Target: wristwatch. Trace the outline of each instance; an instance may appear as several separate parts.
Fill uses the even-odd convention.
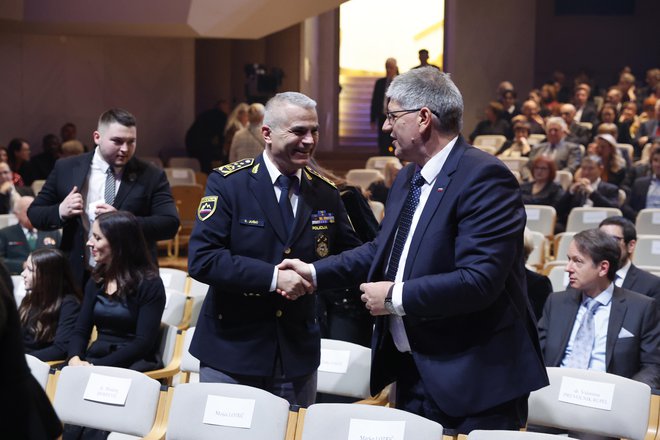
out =
[[[384,307],[387,311],[389,314],[396,315],[396,311],[392,302],[392,296],[394,287],[394,283],[389,289],[386,297],[384,300]]]

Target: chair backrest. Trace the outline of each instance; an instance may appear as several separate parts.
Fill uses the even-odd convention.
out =
[[[175,289],[166,288],[166,304],[161,318],[161,322],[173,326],[178,327],[183,323],[185,307],[186,307],[187,297],[184,293]]]
[[[502,135],[478,135],[474,140],[473,145],[478,148],[485,147],[489,147],[493,148],[497,150],[507,141],[506,137]]]
[[[26,293],[23,276],[19,275],[11,275],[13,286],[13,291],[14,297],[17,307],[20,306],[21,302],[26,295]]]
[[[9,214],[0,214],[0,229],[9,226],[14,225],[18,223],[18,220],[16,216],[12,213],[7,213]]]
[[[40,180],[34,180],[31,185],[31,188],[35,196],[40,192],[44,185],[46,181],[44,180],[38,179]]]
[[[199,160],[195,158],[189,157],[171,157],[168,162],[168,167],[175,168],[189,168],[197,172],[201,170]]]
[[[660,235],[660,208],[647,208],[639,211],[636,218],[636,228],[637,234],[641,234]]]
[[[375,169],[380,171],[384,170],[387,163],[392,163],[399,168],[401,168],[401,164],[400,160],[396,157],[392,156],[373,156],[368,158],[365,165],[365,169]]]
[[[566,264],[559,265],[553,266],[548,275],[548,279],[549,278],[552,285],[553,292],[558,292],[566,290],[569,281],[568,278],[568,274],[565,269]]]
[[[169,268],[164,268],[160,267],[159,270],[160,276],[166,289],[172,289],[176,290],[180,292],[185,292],[186,288],[186,281],[188,277],[187,272],[179,269]]]
[[[210,286],[195,279],[191,277],[189,277],[188,291],[184,292],[191,296],[206,296]]]
[[[158,168],[163,169],[164,167],[163,161],[158,157],[156,156],[141,156],[140,159],[146,162],[150,163]]]
[[[196,184],[195,171],[190,168],[174,168],[168,167],[164,169],[166,174],[168,181],[171,185],[192,184]]]
[[[554,234],[554,230],[557,216],[555,208],[551,206],[541,205],[533,205],[525,205],[527,220],[526,225],[530,230],[542,233],[545,237],[552,237]]]
[[[528,424],[544,426],[632,440],[643,440],[647,431],[651,393],[650,387],[643,383],[617,375],[591,370],[549,367],[547,370],[551,385],[531,393],[528,400],[529,410]]]
[[[142,437],[149,433],[155,421],[160,392],[160,383],[139,372],[127,369],[103,366],[71,367],[66,366],[60,373],[55,394],[54,407],[62,422],[108,431],[113,431]],[[125,400],[121,399],[127,381],[129,385]],[[108,401],[105,399],[117,399]]]
[[[531,266],[540,267],[544,266],[545,260],[545,251],[548,244],[547,240],[543,233],[536,231],[530,231],[525,233],[530,235],[534,247],[528,258],[526,264]]]
[[[512,171],[516,171],[520,172],[526,165],[530,159],[527,157],[521,157],[519,158],[501,158],[501,161]]]
[[[26,360],[31,372],[34,377],[44,390],[46,390],[46,388],[50,374],[50,367],[47,363],[42,361],[34,356],[26,354]]]
[[[381,222],[384,214],[385,205],[381,202],[369,200],[368,202],[371,209],[374,215],[379,224]]]
[[[187,373],[199,373],[200,367],[200,361],[192,355],[189,351],[190,345],[195,331],[195,327],[190,327],[192,328],[187,329],[184,336],[184,343],[183,347],[181,364],[180,368],[182,372]]]
[[[623,189],[619,189],[618,192],[618,206],[623,206],[623,205],[625,202],[627,197],[626,193]]]
[[[555,179],[554,181],[560,185],[564,190],[564,191],[568,190],[568,189],[573,182],[573,176],[571,172],[566,170],[557,170]]]
[[[644,266],[660,266],[660,235],[637,235],[637,242],[634,253],[632,257],[632,261],[635,265]]]
[[[321,363],[318,370],[317,392],[362,399],[370,397],[369,383],[370,379],[371,357],[371,349],[354,343],[329,339],[321,339]]]
[[[546,134],[540,134],[536,133],[538,134],[530,134],[528,138],[528,143],[531,145],[535,145],[541,142],[546,138]]]
[[[547,440],[559,440],[561,439],[566,440],[567,436],[521,431],[493,430],[474,430],[467,436],[467,440]]]
[[[373,169],[352,169],[347,172],[346,176],[346,180],[349,185],[360,186],[364,191],[368,188],[370,184],[376,181],[385,179],[380,171]]]
[[[173,184],[171,187],[172,195],[175,201],[181,223],[182,229],[189,234],[194,224],[197,214],[197,209],[204,194],[204,186],[197,184],[188,184],[184,185],[178,184]]]
[[[289,404],[286,400],[260,389],[241,385],[217,383],[190,383],[177,385],[174,390],[170,409],[166,436],[166,440],[214,440],[218,439],[249,440],[267,439],[284,440],[286,435],[289,412]]]
[[[649,142],[642,148],[642,153],[641,151],[640,160],[634,165],[641,164],[639,163],[644,164],[644,163],[648,164],[650,161],[651,152],[653,145],[653,143]]]
[[[381,406],[354,404],[313,404],[306,410],[303,422],[302,435],[302,440],[346,440],[349,436],[349,431],[354,436],[350,438],[386,438],[384,433],[398,432],[402,434],[397,438],[416,439],[441,439],[443,430],[441,425],[418,415],[393,408]]]
[[[623,151],[626,151],[630,160],[632,160],[634,156],[634,149],[633,145],[624,143],[617,143],[617,148],[618,148]]]
[[[586,121],[584,122],[578,122],[579,125],[583,127],[589,129],[587,130],[592,130],[593,126],[594,125],[590,122],[586,122]]]
[[[167,366],[173,358],[175,353],[176,341],[179,329],[175,326],[164,323],[161,323],[159,338],[159,347],[158,352],[162,359],[163,365]]]
[[[567,254],[569,245],[573,238],[576,232],[565,232],[563,233],[557,234],[557,238],[555,250],[554,254],[557,261],[568,261]]]
[[[190,314],[188,325],[194,327],[196,324],[200,314],[202,306],[207,294],[209,287],[208,285],[200,282],[192,278],[189,278],[189,286],[188,295],[190,296],[192,304],[191,303]]]
[[[577,232],[598,227],[599,223],[606,218],[612,216],[621,216],[622,214],[621,210],[617,208],[597,207],[576,207],[571,210],[568,217],[566,229],[567,232]]]

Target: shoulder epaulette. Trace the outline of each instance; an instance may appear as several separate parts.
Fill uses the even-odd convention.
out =
[[[334,188],[336,188],[336,185],[330,180],[319,173],[313,169],[307,166],[304,170],[306,172],[307,176],[308,179],[311,180],[311,178],[310,174],[315,176],[317,177],[328,184]]]
[[[225,177],[237,171],[250,167],[254,162],[254,158],[247,158],[249,159],[244,159],[215,168],[214,171],[218,172],[224,177]]]

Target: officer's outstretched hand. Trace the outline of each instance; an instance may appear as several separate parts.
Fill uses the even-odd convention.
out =
[[[279,269],[278,272],[276,289],[279,294],[290,300],[295,300],[299,297],[308,293],[312,293],[314,289],[312,283],[307,280],[291,269]]]

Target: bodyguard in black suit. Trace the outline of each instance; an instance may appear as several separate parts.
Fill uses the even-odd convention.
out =
[[[189,272],[192,277],[211,286],[204,302],[190,350],[201,362],[200,380],[204,382],[238,383],[261,388],[287,399],[290,403],[305,406],[314,403],[316,391],[316,373],[320,360],[320,329],[316,317],[315,296],[304,295],[312,286],[291,270],[277,270],[276,265],[288,256],[314,261],[361,244],[352,228],[337,190],[334,185],[306,166],[318,141],[318,121],[315,102],[299,92],[279,93],[267,103],[262,131],[266,144],[265,152],[255,159],[245,159],[216,169],[209,177],[205,194],[199,205],[197,220],[191,236],[189,248]],[[285,299],[275,289],[294,293]]]
[[[391,137],[380,129],[385,121],[385,110],[386,106],[385,97],[385,93],[392,79],[399,74],[396,59],[392,58],[388,58],[385,63],[386,77],[380,78],[375,82],[371,103],[370,112],[370,120],[372,127],[376,129],[378,134],[379,155],[393,155],[393,151],[389,149],[392,143]]]
[[[569,274],[570,290],[552,293],[547,301],[539,325],[539,337],[546,365],[599,370],[638,380],[656,389],[660,384],[660,318],[651,298],[617,287],[613,283],[618,265],[620,251],[616,240],[602,231],[594,229],[580,232],[574,238],[568,249],[569,262],[566,269]]]
[[[28,211],[29,218],[38,229],[50,230],[63,228],[61,249],[68,254],[71,262],[74,277],[83,287],[91,259],[85,245],[89,237],[90,226],[96,216],[104,212],[119,210],[129,211],[136,215],[155,260],[157,255],[156,241],[173,238],[179,227],[178,213],[164,171],[134,157],[136,146],[136,121],[132,114],[122,109],[111,109],[101,114],[97,129],[93,134],[97,148],[91,152],[57,161],[43,188]]]

